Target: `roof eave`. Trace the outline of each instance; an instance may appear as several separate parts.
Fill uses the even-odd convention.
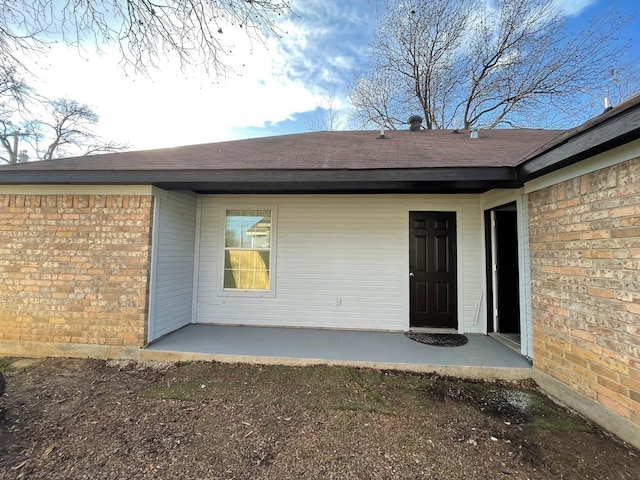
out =
[[[596,155],[623,145],[640,137],[640,109],[635,108],[624,111],[617,115],[595,124],[568,137],[560,144],[550,146],[547,150],[526,159],[516,167],[517,176],[523,183],[560,169]]]
[[[104,170],[82,171],[4,171],[1,182],[6,185],[42,184],[57,185],[107,185],[151,184],[167,190],[190,190],[201,193],[422,193],[430,192],[447,193],[479,193],[495,188],[513,188],[521,186],[512,167],[482,167],[474,168],[379,169],[345,170],[130,170],[125,172]]]

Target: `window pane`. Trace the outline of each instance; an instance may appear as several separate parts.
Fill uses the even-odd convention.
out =
[[[241,233],[241,226],[242,212],[234,210],[232,211],[227,211],[226,223],[225,238],[225,247],[240,247],[242,234]]]
[[[224,288],[231,289],[260,290],[269,290],[269,261],[270,255],[268,251],[245,250],[226,250],[225,256]]]
[[[271,242],[271,210],[227,210],[225,238],[225,247],[230,248],[270,248]]]
[[[224,288],[227,289],[233,289],[237,288],[235,281],[235,278],[233,274],[233,270],[225,269],[224,274]]]
[[[255,212],[245,212],[244,219],[245,219],[243,233],[243,248],[270,248],[271,218],[271,211],[257,211]]]

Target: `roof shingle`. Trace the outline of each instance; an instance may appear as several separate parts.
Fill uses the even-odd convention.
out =
[[[388,131],[383,140],[377,131],[349,131],[315,132],[151,150],[126,152],[60,159],[9,166],[13,170],[49,171],[154,170],[304,170],[406,169],[444,167],[492,167],[513,166],[541,145],[555,139],[562,131],[526,129],[494,130],[480,130],[478,139],[471,139],[468,130],[455,133],[451,130]]]

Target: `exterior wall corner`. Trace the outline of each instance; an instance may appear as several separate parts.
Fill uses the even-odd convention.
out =
[[[38,353],[37,344],[88,345],[119,348],[142,347],[146,341],[148,298],[149,259],[153,203],[151,195],[125,194],[0,194],[0,346],[18,342],[33,346],[33,355]]]
[[[619,416],[636,427],[640,426],[640,156],[586,174],[564,180],[529,193],[529,218],[534,365],[538,370]]]

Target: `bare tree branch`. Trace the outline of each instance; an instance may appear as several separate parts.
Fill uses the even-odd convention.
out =
[[[112,141],[107,141],[100,144],[92,144],[86,145],[83,154],[84,156],[123,151],[129,149],[129,145],[116,142]]]
[[[225,41],[224,31],[228,28],[243,29],[252,40],[261,39],[264,33],[280,34],[276,25],[277,18],[291,12],[289,2],[285,0],[166,0],[162,1],[142,0],[61,0],[0,0],[0,54],[18,64],[22,58],[14,52],[40,48],[44,42],[60,40],[72,45],[80,46],[91,40],[98,49],[113,43],[119,48],[123,65],[145,72],[160,65],[161,60],[169,56],[175,56],[181,64],[201,64],[208,70],[219,74],[226,71],[225,55],[234,47]]]
[[[583,33],[568,38],[564,17],[555,0],[498,0],[492,3],[463,0],[389,0],[386,14],[381,20],[371,46],[371,66],[368,73],[357,78],[349,92],[355,117],[360,123],[377,125],[404,124],[409,116],[418,112],[424,115],[426,128],[493,128],[499,125],[530,125],[549,117],[549,110],[561,105],[573,104],[576,117],[575,105],[584,97],[585,90],[600,91],[610,79],[607,73],[612,70],[612,59],[618,58],[625,47],[616,46],[613,40],[624,20],[610,16],[596,18]],[[638,71],[637,67],[626,66],[629,70]]]
[[[98,115],[88,106],[69,99],[61,98],[48,102],[48,116],[51,120],[31,120],[23,124],[23,130],[26,136],[25,140],[33,149],[40,160],[49,160],[72,153],[83,152],[84,155],[125,150],[128,146],[109,141],[102,141],[93,129],[99,120]]]
[[[34,95],[31,89],[19,74],[17,68],[13,65],[7,65],[4,60],[0,60],[0,144],[4,150],[3,156],[0,156],[0,161],[7,163],[14,164],[18,162],[19,156],[18,146],[20,137],[24,136],[24,132],[20,132],[20,126],[15,124],[12,120],[25,108],[26,101]]]
[[[342,122],[340,116],[340,110],[338,107],[337,100],[330,91],[317,106],[314,116],[306,121],[306,126],[308,131],[334,131],[339,130],[342,126]]]

